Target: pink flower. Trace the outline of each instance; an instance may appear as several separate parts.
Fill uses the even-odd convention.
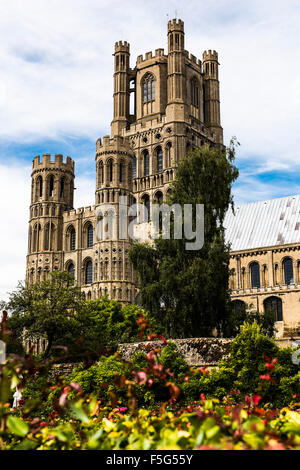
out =
[[[254,395],[253,394],[252,399],[254,406],[257,406],[261,399],[261,396],[259,395]]]
[[[126,407],[119,407],[119,412],[121,412],[122,413],[127,411],[129,409]]]
[[[70,386],[75,390],[80,393],[83,393],[81,387],[80,388],[79,384],[73,382],[69,384],[71,385]]]
[[[146,383],[147,379],[147,375],[144,371],[141,371],[137,372],[133,372],[134,375],[137,381],[138,385],[142,385]]]

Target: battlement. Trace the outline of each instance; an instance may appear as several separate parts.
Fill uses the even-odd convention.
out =
[[[64,218],[64,222],[65,224],[70,222],[73,221],[79,217],[86,218],[91,218],[95,216],[95,207],[94,205],[92,206],[88,206],[70,210],[64,212],[63,216]]]
[[[96,151],[99,152],[114,152],[119,151],[126,152],[130,152],[130,149],[129,144],[127,139],[121,136],[117,135],[112,138],[109,136],[104,136],[102,140],[100,137],[97,141],[96,146]]]
[[[115,43],[115,53],[122,52],[129,53],[130,51],[130,44],[126,41],[119,41]]]
[[[168,30],[169,32],[174,31],[179,31],[184,32],[184,22],[180,19],[176,20],[178,19],[175,18],[171,20],[169,20],[168,25]]]
[[[65,163],[62,154],[55,154],[54,159],[53,161],[51,158],[51,154],[43,154],[42,159],[43,160],[41,160],[39,155],[35,157],[32,163],[32,169],[35,170],[48,167],[53,169],[60,168],[66,169],[74,173],[75,163],[68,155],[66,158]]]
[[[154,55],[152,51],[145,53],[145,58],[143,55],[139,55],[137,58],[137,65],[146,61],[156,58],[167,58],[167,57],[164,53],[164,49],[162,48],[160,48],[155,50]]]
[[[203,62],[208,61],[217,61],[218,63],[218,53],[214,50],[203,51]]]
[[[187,50],[184,50],[184,56],[186,57],[187,61],[192,62],[190,63],[194,64],[202,70],[202,60],[197,58],[197,57],[192,54]]]

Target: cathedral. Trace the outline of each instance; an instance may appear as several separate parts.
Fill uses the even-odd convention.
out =
[[[152,204],[164,201],[174,178],[178,161],[196,147],[223,147],[223,132],[220,119],[219,75],[218,53],[213,50],[205,51],[200,60],[185,50],[184,23],[179,18],[168,22],[168,51],[161,49],[138,56],[133,69],[130,62],[130,45],[125,41],[116,42],[114,50],[114,74],[113,117],[110,136],[99,138],[96,143],[96,181],[94,206],[74,209],[73,204],[75,172],[73,159],[58,154],[53,157],[48,153],[33,159],[26,281],[32,283],[46,279],[49,273],[56,270],[65,270],[72,274],[88,300],[105,296],[123,302],[133,302],[138,295],[136,275],[127,256],[133,240],[128,237],[97,237],[97,226],[105,214],[108,203],[119,214],[121,201],[127,200],[128,207],[136,203],[142,204],[149,213],[146,225],[151,221]],[[271,306],[275,311],[279,335],[297,331],[299,319],[300,281],[300,218],[296,221],[300,208],[300,196],[252,204],[239,207],[235,215],[228,212],[225,223],[227,240],[232,242],[230,287],[236,312],[246,304],[262,312]],[[293,230],[294,218],[297,228]]]

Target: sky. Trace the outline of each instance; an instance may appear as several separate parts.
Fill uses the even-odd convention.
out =
[[[240,143],[235,160],[241,174],[233,189],[236,204],[296,194],[300,194],[300,63],[299,59],[300,45],[300,0],[191,0],[187,1],[159,0],[144,1],[92,0],[0,0],[0,208],[2,216],[0,235],[0,300],[7,298],[7,293],[16,287],[18,280],[24,280],[30,193],[31,162],[35,155],[63,153],[76,161],[76,180],[75,207],[93,205],[95,178],[94,158],[96,138],[109,134],[112,116],[113,70],[112,55],[115,41],[128,40],[131,46],[131,64],[132,68],[138,55],[162,47],[167,50],[167,21],[176,15],[185,22],[186,49],[200,59],[204,50],[215,49],[219,52],[220,72],[221,116],[226,145],[234,135]]]

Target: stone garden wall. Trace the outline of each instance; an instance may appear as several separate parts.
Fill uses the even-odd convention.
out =
[[[172,340],[177,346],[180,353],[190,366],[216,366],[220,360],[229,358],[230,346],[233,339],[217,338],[190,338],[188,339],[180,339]],[[130,360],[137,351],[141,351],[148,352],[150,348],[152,349],[156,347],[162,347],[163,343],[160,341],[151,341],[146,342],[120,344],[118,349],[122,357],[127,360]]]
[[[188,339],[180,339],[172,340],[177,346],[180,353],[190,366],[203,367],[203,366],[212,367],[217,366],[220,360],[229,359],[230,347],[233,340],[225,338],[190,338]],[[151,349],[162,347],[163,343],[160,341],[149,341],[145,342],[119,344],[118,351],[125,360],[130,360],[136,352],[141,351],[147,352]],[[67,363],[63,364],[55,364],[52,368],[50,374],[51,378],[55,379],[61,376],[66,376],[70,374],[74,368],[78,366],[78,364]],[[275,341],[280,348],[288,347],[293,344],[293,340],[289,339]]]

